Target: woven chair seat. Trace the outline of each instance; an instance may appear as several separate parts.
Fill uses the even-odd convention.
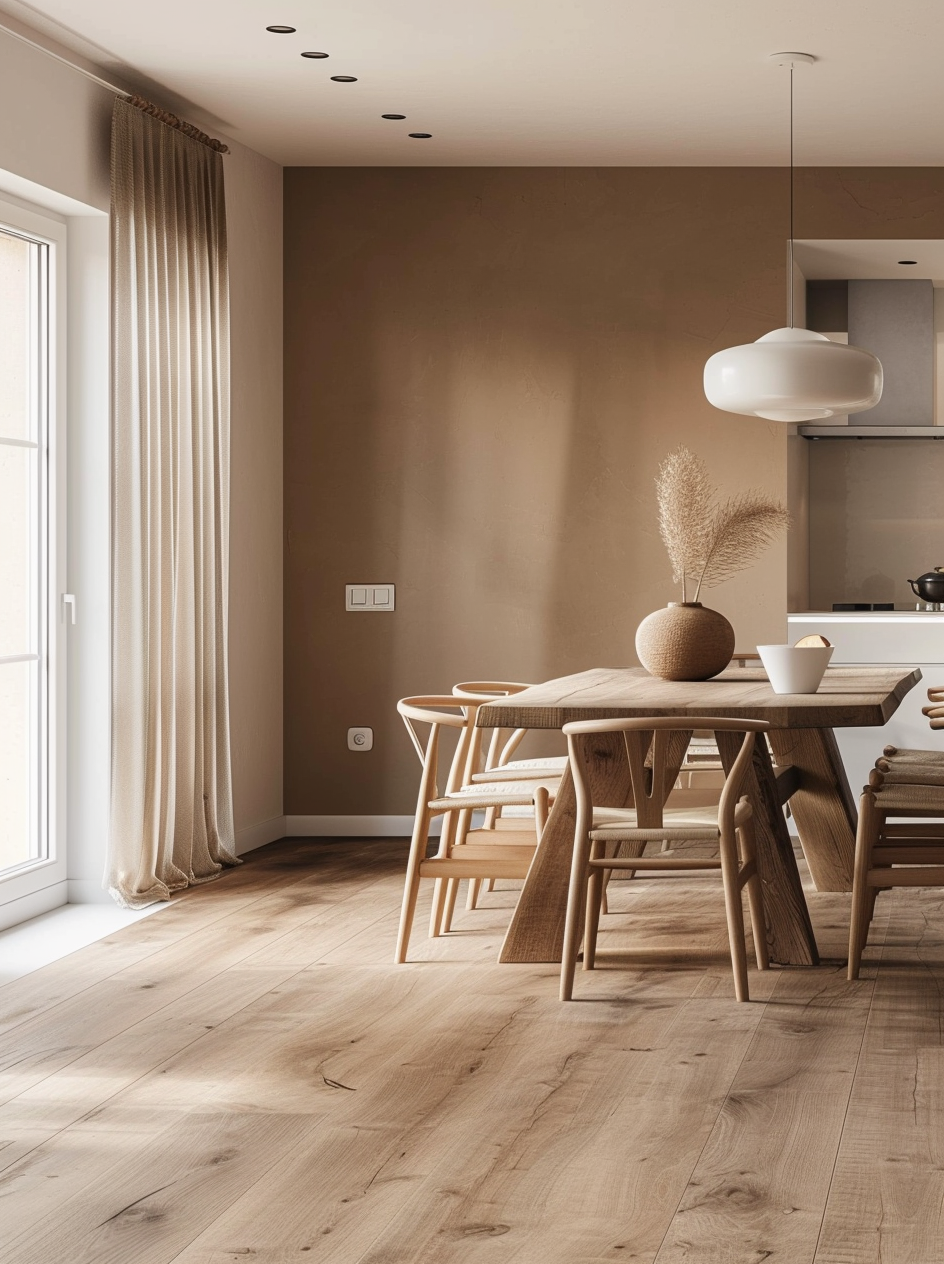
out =
[[[460,809],[483,810],[498,806],[505,807],[525,807],[533,804],[533,796],[520,794],[500,797],[500,803],[495,802],[500,796],[484,793],[480,795],[461,795],[447,796],[430,801],[429,807],[432,812],[439,814]]]
[[[513,760],[504,765],[474,774],[471,779],[475,784],[519,780],[523,778],[553,778],[562,777],[568,762],[566,756]]]
[[[636,823],[635,809],[594,809],[594,824],[590,836],[594,840],[654,842],[663,840],[686,841],[717,841],[720,831],[717,806],[707,806],[702,808],[664,809],[663,814],[663,826],[654,828],[639,828]],[[740,800],[735,809],[735,827],[740,826],[752,816],[750,801],[745,798]]]
[[[907,782],[886,780],[879,787],[872,787],[876,808],[884,813],[907,814],[915,812],[944,814],[944,784],[917,784],[913,782]]]
[[[944,750],[902,749],[888,744],[879,758],[888,760],[891,764],[904,766],[914,764],[944,767]]]
[[[902,765],[881,759],[876,762],[875,771],[882,776],[882,785],[900,784],[944,786],[944,766],[932,766],[918,763]],[[872,781],[876,780],[874,774],[869,774]]]
[[[535,794],[539,789],[546,789],[552,799],[559,786],[557,780],[546,780],[542,782],[507,782],[470,785],[431,801],[430,808],[436,812],[449,811],[458,808],[480,808],[533,805]]]

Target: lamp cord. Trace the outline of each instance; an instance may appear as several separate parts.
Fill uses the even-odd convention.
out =
[[[789,204],[789,276],[788,281],[789,303],[789,328],[794,328],[794,290],[795,284],[793,259],[794,245],[794,88],[793,81],[794,69],[791,62],[789,73],[790,77],[790,138],[789,145],[790,149]]]

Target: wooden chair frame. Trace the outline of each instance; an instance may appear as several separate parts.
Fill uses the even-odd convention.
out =
[[[944,809],[944,777],[940,768],[905,763],[896,771],[874,770],[860,798],[853,880],[847,975],[850,982],[858,978],[879,890],[902,886],[944,886]],[[893,821],[895,817],[918,819]]]
[[[547,768],[541,768],[538,761],[534,761],[534,766],[526,768],[508,767],[512,757],[529,731],[524,728],[514,729],[492,729],[492,734],[482,769],[473,770],[471,778],[472,782],[490,782],[545,779],[548,774]],[[520,682],[464,682],[453,686],[453,694],[483,703],[519,693],[533,686]]]
[[[405,962],[421,878],[436,879],[429,934],[436,937],[443,928],[449,892],[445,883],[452,879],[491,877],[525,878],[539,838],[535,830],[472,830],[472,812],[489,804],[488,795],[460,797],[459,792],[468,782],[469,770],[480,756],[481,731],[475,728],[477,708],[486,698],[471,702],[449,695],[426,695],[401,700],[396,705],[422,763],[422,768],[395,957],[397,963]],[[460,730],[457,745],[449,769],[442,797],[438,785],[441,735],[446,728]],[[436,857],[426,858],[431,824],[436,816],[444,817]],[[536,823],[547,818],[547,791],[538,785],[533,790]],[[424,742],[416,725],[428,725],[428,735]]]
[[[889,744],[879,757],[860,798],[854,865],[847,976],[851,982],[858,977],[879,890],[899,886],[944,886],[944,750],[899,749]],[[932,729],[944,728],[944,688],[932,685],[927,692],[930,705],[921,708]],[[894,822],[895,817],[917,818]]]
[[[636,871],[721,869],[736,999],[749,1000],[741,891],[747,887],[757,965],[762,970],[768,966],[761,883],[756,869],[753,827],[749,801],[740,795],[752,760],[755,735],[769,729],[767,722],[694,716],[684,724],[671,717],[573,722],[565,726],[576,793],[576,823],[561,972],[561,1000],[572,1000],[581,918],[584,914],[584,970],[593,970],[606,872],[617,869]],[[677,749],[678,734],[689,736],[693,729],[743,733],[742,745],[721,791],[717,812],[717,827],[686,827],[683,821],[664,821],[665,805],[674,784],[670,749]],[[623,734],[635,806],[632,825],[596,825],[587,769],[586,747],[596,734]],[[678,841],[718,840],[719,859],[643,857],[646,843],[674,837]],[[627,844],[639,854],[630,857],[605,855],[608,842]]]
[[[470,769],[469,783],[482,785],[534,781],[546,782],[563,774],[561,770],[540,765],[536,760],[531,767],[507,766],[529,730],[523,728],[514,730],[492,728],[488,746],[478,766]],[[452,691],[454,696],[479,705],[503,697],[511,696],[532,687],[530,683],[499,681],[457,682]],[[494,890],[495,878],[469,879],[466,910],[474,910],[477,906],[483,883],[488,892]],[[485,819],[485,829],[517,828],[513,823],[502,818],[500,806],[488,810]],[[444,917],[444,931],[449,930],[456,900],[458,883],[451,879],[446,898]],[[546,818],[546,807],[536,825],[539,835],[543,830]]]

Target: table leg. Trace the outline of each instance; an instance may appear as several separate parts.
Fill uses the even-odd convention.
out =
[[[536,851],[499,955],[500,963],[551,963],[561,961],[576,816],[576,798],[569,766],[565,771],[540,844]],[[624,807],[633,803],[630,775],[622,733],[597,734],[586,746],[591,797],[595,806]],[[688,745],[689,735],[681,734],[673,742],[667,761],[667,782],[672,785]]]
[[[805,856],[816,888],[820,891],[851,891],[857,822],[857,810],[832,729],[771,730],[769,737],[778,765],[792,765],[799,773],[799,786],[789,801]]]
[[[819,965],[819,955],[791,841],[781,807],[772,765],[766,743],[758,739],[755,743],[752,770],[746,787],[754,809],[757,866],[763,886],[768,949],[771,962],[794,965]],[[741,737],[733,732],[718,731],[716,735],[723,764],[726,770],[730,769],[740,748]]]

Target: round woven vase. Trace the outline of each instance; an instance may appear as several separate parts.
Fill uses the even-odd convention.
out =
[[[635,643],[638,658],[651,675],[667,680],[686,681],[706,680],[716,675],[729,665],[735,648],[734,628],[723,615],[696,602],[674,603],[645,617],[637,629]]]

